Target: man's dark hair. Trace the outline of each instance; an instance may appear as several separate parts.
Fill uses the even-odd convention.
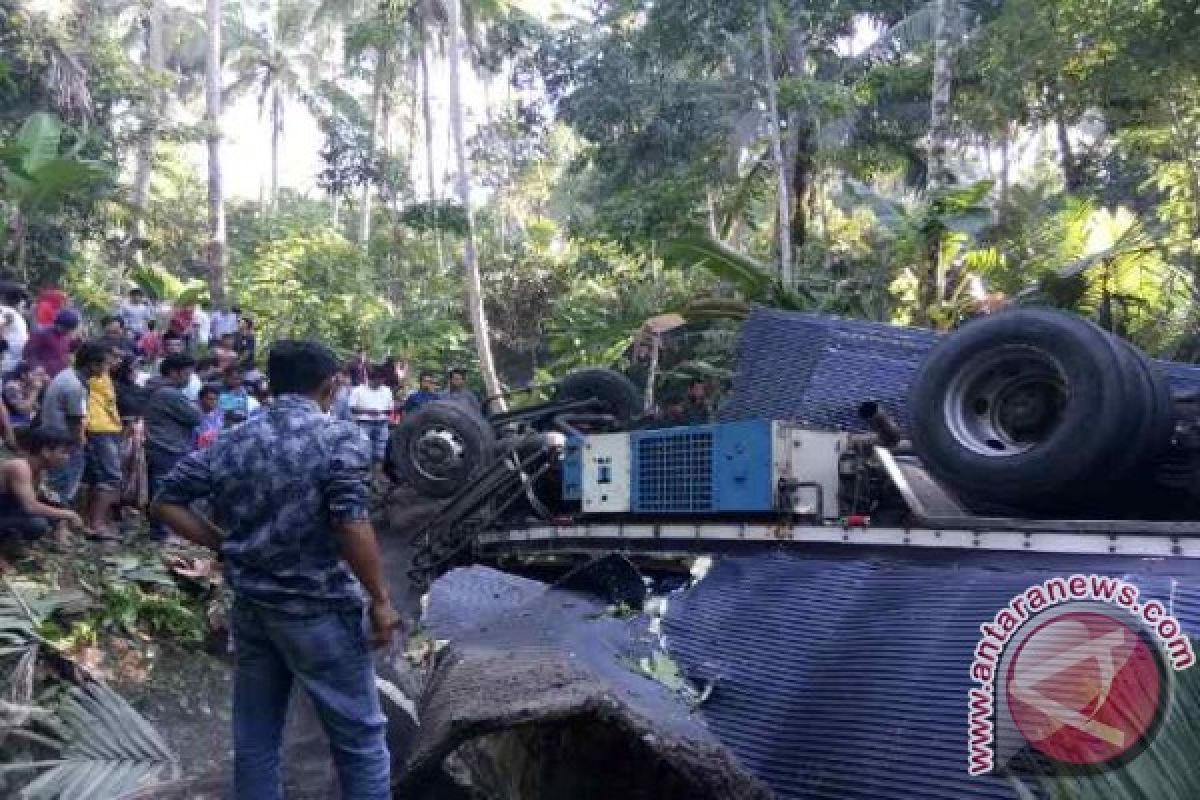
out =
[[[448,370],[447,375],[448,378],[456,376],[460,376],[465,380],[467,377],[467,373],[465,369],[456,367]]]
[[[16,434],[19,447],[32,454],[36,454],[48,449],[73,446],[75,440],[69,432],[64,428],[52,426],[38,426],[29,428],[17,429]]]
[[[222,375],[227,378],[236,375],[240,376],[244,375],[244,370],[239,364],[231,364],[222,369]]]
[[[221,392],[221,387],[211,384],[205,384],[200,390],[197,398],[209,395],[219,396]]]
[[[123,328],[125,327],[124,320],[118,316],[113,315],[109,315],[102,318],[101,323],[101,328],[107,327],[110,323],[115,322],[119,324]]]
[[[128,293],[130,295],[143,295],[144,291],[139,287],[135,286],[130,289]]]
[[[111,353],[111,348],[99,342],[90,341],[82,344],[76,352],[74,364],[77,369],[104,365]]]
[[[164,358],[160,365],[160,374],[165,377],[174,372],[195,367],[196,362],[192,357],[186,354],[173,354]]]
[[[173,331],[169,331],[164,334],[162,338],[164,343],[171,341],[183,341],[183,336]]]
[[[432,372],[426,371],[420,373],[419,377],[419,381],[422,382],[426,380],[436,380],[436,375]]]
[[[156,329],[157,325],[157,320],[153,318],[146,319],[146,330],[152,330]]]
[[[15,307],[24,302],[29,302],[31,298],[29,292],[25,289],[21,287],[10,287],[5,289],[0,297],[4,305]]]
[[[271,347],[267,367],[268,380],[272,391],[277,396],[287,394],[312,395],[326,381],[338,371],[338,360],[332,350],[316,342],[304,340],[280,340]]]
[[[689,383],[689,387],[700,386],[706,388],[708,387],[708,383],[706,379],[698,377],[693,377]]]

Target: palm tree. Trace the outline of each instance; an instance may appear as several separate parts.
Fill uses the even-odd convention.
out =
[[[347,34],[347,56],[358,57],[369,51],[373,54],[373,65],[371,105],[366,153],[368,165],[374,165],[388,119],[389,99],[397,74],[396,68],[402,57],[404,45],[413,38],[413,33],[405,27],[399,13],[399,4],[395,2],[379,3],[375,13],[361,19]],[[372,181],[364,179],[362,185],[357,239],[365,249],[369,242],[372,207]]]
[[[207,0],[206,8],[207,40],[206,69],[206,116],[208,163],[209,240],[207,251],[208,274],[211,300],[217,304],[223,303],[225,281],[224,268],[226,239],[223,188],[223,177],[220,158],[222,99],[222,53],[221,46],[222,0]]]
[[[166,110],[167,94],[164,88],[156,87],[152,92],[153,97],[144,120],[137,147],[135,174],[131,194],[132,235],[135,241],[145,238],[145,215],[148,207],[158,124]],[[146,10],[145,30],[146,46],[144,66],[152,80],[162,75],[166,70],[165,22],[163,5],[153,0]],[[135,249],[137,256],[140,262],[140,249]]]
[[[792,285],[792,239],[790,231],[791,204],[789,200],[788,179],[781,134],[772,40],[769,17],[769,0],[762,0],[760,8],[760,27],[764,68],[764,82],[766,89],[768,105],[768,121],[772,153],[777,168],[778,226],[780,257],[780,279],[785,287]]]
[[[427,179],[428,185],[428,197],[432,215],[432,225],[439,270],[444,272],[445,266],[441,231],[437,223],[438,205],[439,201],[435,174],[433,149],[434,134],[429,62],[429,50],[432,44],[433,27],[429,20],[432,10],[432,3],[416,3],[414,9],[418,15],[416,20],[417,36],[415,44],[421,79],[421,94]]]
[[[320,58],[310,50],[316,16],[322,8],[306,0],[274,0],[268,31],[249,35],[246,41],[232,56],[230,67],[237,76],[229,91],[233,95],[254,86],[257,91],[260,115],[268,116],[271,133],[271,172],[268,205],[272,213],[276,208],[279,185],[279,160],[280,142],[283,131],[286,101],[293,98],[307,99],[309,86],[318,79],[322,66]]]
[[[448,54],[450,77],[450,122],[457,167],[457,185],[459,200],[465,210],[466,230],[464,240],[464,262],[467,309],[475,339],[481,375],[488,395],[496,396],[502,393],[491,350],[489,328],[483,304],[481,278],[476,247],[473,215],[471,207],[471,188],[464,130],[464,112],[462,102],[461,50],[462,41],[460,19],[461,13],[460,0],[447,0],[449,8],[449,47]]]
[[[950,134],[950,108],[952,95],[953,65],[957,19],[960,13],[958,0],[936,0],[934,8],[935,24],[930,123],[930,186],[935,189],[948,183],[950,179],[946,158],[947,145]]]

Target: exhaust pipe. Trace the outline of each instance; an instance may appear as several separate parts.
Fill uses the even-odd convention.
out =
[[[859,416],[868,423],[869,429],[879,438],[879,444],[886,448],[892,448],[898,445],[904,437],[900,428],[877,401],[866,401],[861,404],[858,409]]]

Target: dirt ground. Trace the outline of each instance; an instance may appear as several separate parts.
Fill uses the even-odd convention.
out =
[[[154,724],[178,754],[183,775],[177,795],[160,795],[190,800],[218,800],[229,796],[232,744],[231,725],[232,671],[228,653],[216,643],[213,653],[171,645],[158,647],[145,675],[115,675],[114,687]],[[327,800],[337,795],[325,737],[306,698],[294,696],[285,736],[285,784],[288,800]],[[415,526],[432,508],[429,501],[401,492],[390,499],[388,515],[379,514],[376,519],[385,566],[394,603],[408,619],[416,619],[420,596],[411,586],[406,574],[411,553],[408,543]]]

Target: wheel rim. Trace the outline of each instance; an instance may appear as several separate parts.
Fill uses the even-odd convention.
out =
[[[1030,451],[1051,437],[1060,426],[1068,398],[1068,382],[1059,362],[1041,350],[1030,347],[1013,345],[990,350],[976,359],[952,379],[946,393],[944,412],[948,428],[960,445],[980,455],[998,458],[1013,457]]]
[[[436,426],[421,430],[411,441],[409,449],[410,459],[419,474],[429,481],[445,481],[453,479],[460,475],[466,464],[466,447],[461,437],[453,430],[444,426]]]

